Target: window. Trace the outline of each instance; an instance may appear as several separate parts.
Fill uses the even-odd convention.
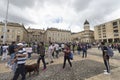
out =
[[[114,34],[114,36],[119,36],[119,34]]]
[[[112,32],[117,33],[118,33],[118,30],[115,30]]]
[[[20,31],[18,31],[18,34],[20,34]]]
[[[20,36],[18,34],[17,36],[17,40],[19,43],[20,40]]]
[[[106,30],[103,30],[103,32],[106,32]]]
[[[101,30],[101,27],[99,25],[98,30]]]
[[[116,26],[117,24],[117,22],[113,22],[113,26]]]
[[[101,26],[105,27],[105,23],[104,25]]]
[[[8,32],[10,32],[9,28],[7,31]]]
[[[105,35],[102,37],[105,38],[107,36]]]
[[[3,35],[0,37],[3,38]]]

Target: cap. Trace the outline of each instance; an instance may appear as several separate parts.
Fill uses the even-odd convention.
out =
[[[20,46],[24,46],[24,44],[23,43],[19,43],[16,45]]]

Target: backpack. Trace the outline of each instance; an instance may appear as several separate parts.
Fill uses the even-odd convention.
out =
[[[113,57],[114,53],[112,49],[108,47],[107,48],[107,55],[111,57]]]

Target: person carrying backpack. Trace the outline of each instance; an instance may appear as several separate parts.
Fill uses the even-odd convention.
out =
[[[106,44],[103,42],[101,42],[101,46],[103,55],[103,59],[106,69],[105,71],[104,69],[104,74],[110,74],[110,66],[109,61],[110,57],[114,56],[113,55],[113,53],[112,49],[104,45]]]

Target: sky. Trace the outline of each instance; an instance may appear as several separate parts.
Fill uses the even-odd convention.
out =
[[[94,30],[94,26],[116,19],[120,18],[120,0],[9,0],[8,21],[17,23],[24,24],[26,28],[30,27],[32,28],[41,29],[54,28],[52,27],[60,29],[70,30],[73,32],[79,32],[83,30],[85,20],[87,19],[89,21],[91,30]],[[8,0],[0,0],[0,21],[4,21],[5,19],[7,4],[7,2]]]

